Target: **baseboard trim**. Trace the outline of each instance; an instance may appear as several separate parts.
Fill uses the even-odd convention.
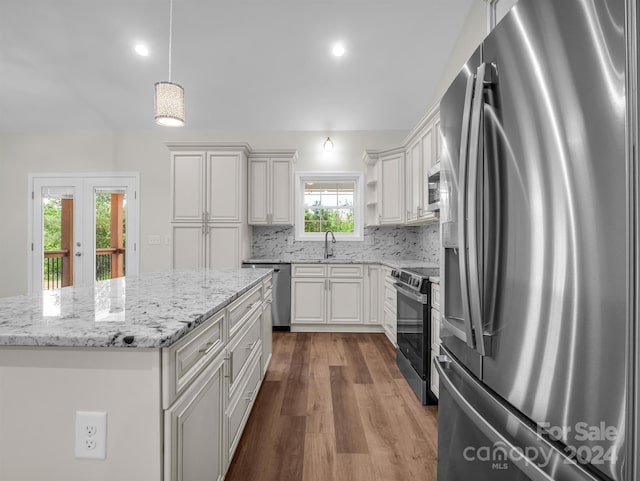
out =
[[[299,325],[291,324],[291,332],[333,332],[356,333],[383,333],[385,329],[380,325],[343,325],[329,324],[331,325],[323,324],[311,324]]]

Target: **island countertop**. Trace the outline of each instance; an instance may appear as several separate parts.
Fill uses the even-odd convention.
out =
[[[147,273],[83,285],[45,291],[37,295],[0,298],[0,346],[118,347],[158,348],[169,346],[247,291],[271,275],[272,269],[249,269],[227,270],[198,269]]]

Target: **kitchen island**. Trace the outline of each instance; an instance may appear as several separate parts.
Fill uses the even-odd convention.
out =
[[[40,295],[0,299],[0,480],[122,480],[223,479],[269,362],[271,347],[271,269],[250,269],[222,271],[202,270],[153,273],[44,292]],[[107,413],[106,459],[76,459],[75,422],[78,410]]]

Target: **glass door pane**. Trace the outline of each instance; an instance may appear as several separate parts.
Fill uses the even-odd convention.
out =
[[[43,192],[42,198],[43,220],[43,289],[45,290],[73,285],[73,250],[74,234],[73,223],[74,199],[72,193]]]
[[[34,179],[32,227],[33,234],[30,289],[33,293],[70,286],[82,282],[82,235],[80,217],[82,209],[78,199],[82,194],[82,185],[76,179],[64,178]]]
[[[102,280],[121,277],[126,274],[126,243],[127,195],[125,189],[95,188],[94,193],[95,231],[95,280]]]

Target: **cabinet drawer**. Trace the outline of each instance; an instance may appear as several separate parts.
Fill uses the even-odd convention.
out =
[[[292,265],[292,277],[326,277],[326,265],[308,264],[299,264],[297,265]]]
[[[259,354],[253,358],[250,371],[245,381],[237,394],[230,403],[228,412],[229,454],[229,460],[231,460],[242,433],[242,428],[250,412],[250,408],[258,393],[258,387],[261,376],[261,355]]]
[[[272,281],[272,277],[271,277],[262,282],[262,297],[263,299],[267,299],[271,294],[273,286]]]
[[[247,320],[250,313],[260,306],[262,298],[262,286],[258,285],[235,302],[228,308],[229,318],[229,339],[233,338],[234,336],[242,326],[243,322]]]
[[[439,310],[440,308],[440,285],[438,284],[431,284],[431,307]]]
[[[163,361],[165,373],[165,380],[166,390],[164,394],[165,408],[169,406],[191,383],[206,366],[208,362],[221,352],[224,344],[223,339],[225,312],[224,310],[215,314],[192,332],[172,346],[163,350]]]
[[[440,350],[439,349],[440,339],[440,311],[435,309],[431,309],[431,348],[436,351]]]
[[[230,359],[230,366],[229,370],[230,376],[230,398],[238,385],[242,384],[240,375],[252,353],[259,347],[259,343],[261,336],[261,310],[257,310],[251,318],[248,328],[243,333],[239,335],[237,341],[230,345],[228,349],[228,355]]]
[[[385,306],[395,313],[397,309],[397,292],[395,288],[392,283],[385,281],[384,290],[384,302]]]
[[[333,278],[340,277],[338,278],[348,277],[352,278],[354,277],[359,278],[363,278],[363,265],[355,264],[353,265],[329,265],[329,273],[328,277]]]

